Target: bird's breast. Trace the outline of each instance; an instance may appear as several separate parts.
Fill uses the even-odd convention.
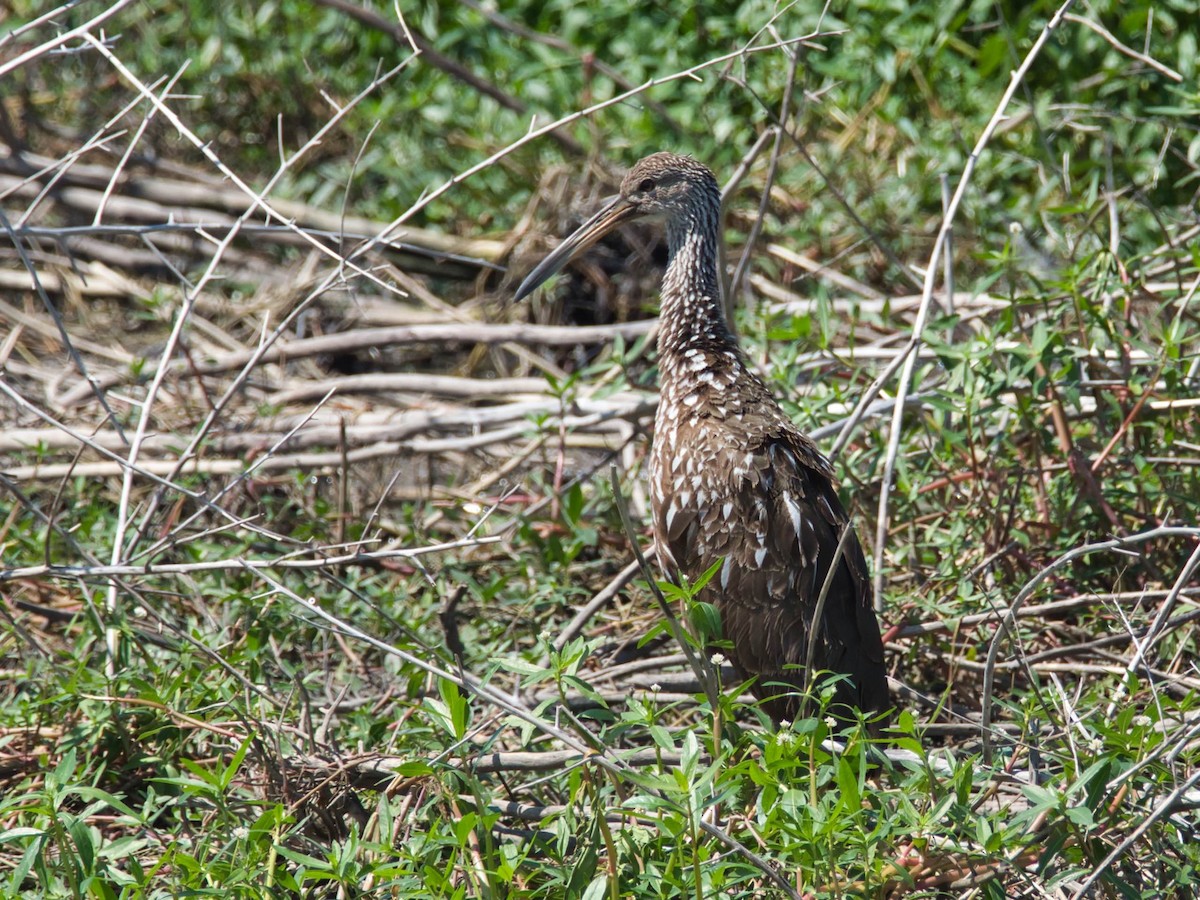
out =
[[[734,508],[733,486],[746,474],[746,452],[736,416],[699,414],[684,404],[673,416],[665,403],[659,410],[650,462],[651,501],[656,539],[675,556],[668,563],[691,576],[699,574],[692,570],[703,560],[710,560],[726,551],[725,543],[731,531]]]

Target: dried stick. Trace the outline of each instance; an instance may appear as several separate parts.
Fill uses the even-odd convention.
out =
[[[1127,602],[1138,606],[1153,597],[1167,595],[1169,591],[1133,591],[1117,594],[1083,595],[1033,606],[1024,606],[1012,614],[1020,618],[1035,618],[1054,615],[1078,609],[1084,609],[1101,604]],[[978,625],[996,621],[1009,614],[1008,610],[994,610],[960,617],[950,622],[935,620],[902,626],[893,636],[893,640],[900,640],[934,633],[955,632]],[[1181,591],[1183,596],[1200,600],[1200,590],[1190,590]]]
[[[527,110],[526,104],[479,77],[458,62],[437,51],[426,38],[410,26],[402,23],[394,24],[372,10],[347,0],[316,0],[317,4],[338,11],[358,21],[362,24],[388,35],[401,45],[410,46],[418,52],[420,59],[495,101],[507,110],[523,115]],[[550,136],[569,152],[577,155],[583,153],[583,148],[567,134],[554,132]]]
[[[1064,17],[1068,21],[1085,26],[1096,33],[1120,53],[1146,65],[1176,82],[1183,82],[1183,75],[1151,57],[1132,48],[1122,43],[1110,32],[1097,22],[1082,16],[1071,13],[1067,13]]]
[[[806,272],[818,277],[841,289],[850,291],[858,296],[882,301],[886,298],[883,293],[842,273],[779,244],[771,243],[766,248],[769,255],[776,257],[784,262],[802,269]],[[891,306],[892,312],[896,311],[895,306]],[[797,295],[797,299],[804,300]]]
[[[904,361],[897,392],[897,403],[893,413],[878,506],[873,575],[875,604],[878,611],[883,609],[884,561],[889,525],[888,517],[890,494],[899,448],[905,399],[910,388],[917,357],[916,351],[922,342],[925,325],[933,300],[934,284],[937,278],[939,259],[946,246],[947,237],[952,231],[954,218],[961,203],[980,156],[1004,118],[1004,114],[1013,96],[1053,31],[1075,1],[1066,0],[1042,30],[1020,65],[1011,75],[1009,84],[972,150],[942,220],[925,273],[921,303],[910,339],[902,356]]]
[[[633,578],[641,569],[641,563],[635,558],[584,606],[576,614],[561,630],[554,640],[553,645],[556,650],[560,650],[579,633],[594,614],[613,599]]]
[[[1134,675],[1143,662],[1146,655],[1163,633],[1173,610],[1178,600],[1200,564],[1200,541],[1196,546],[1188,560],[1183,567],[1170,591],[1158,611],[1142,641],[1131,638],[1134,642],[1134,651],[1127,665],[1127,674]],[[1114,716],[1117,707],[1126,695],[1130,678],[1125,678],[1120,681],[1116,694],[1110,702],[1105,715],[1110,718]]]
[[[86,145],[63,161],[28,153],[0,158],[0,172],[11,171],[24,175],[29,165],[40,168],[22,178],[0,176],[0,197],[34,195],[33,186],[52,170],[58,170],[48,181],[67,185],[58,190],[55,199],[76,210],[95,213],[104,205],[105,211],[131,221],[123,223],[46,227],[16,223],[18,235],[42,237],[168,233],[206,231],[221,233],[235,222],[234,215],[244,211],[246,198],[240,190],[172,178],[138,177],[135,196],[120,195],[106,202],[104,188],[117,174],[116,170],[103,166],[78,164],[65,167],[90,146]],[[242,232],[264,235],[275,239],[300,233],[332,240],[354,237],[367,241],[387,224],[358,216],[341,215],[294,200],[280,198],[272,201],[272,210],[287,218],[287,224],[242,226]],[[481,237],[466,237],[407,226],[402,240],[383,242],[384,246],[423,252],[439,259],[494,265],[506,250],[503,242]],[[41,202],[48,184],[31,199],[34,206]],[[312,242],[297,240],[298,245]]]
[[[333,391],[338,395],[361,392],[409,393],[473,398],[488,397],[506,397],[514,395],[546,395],[548,390],[547,379],[534,377],[487,379],[417,373],[371,373],[323,380],[319,382],[305,383],[280,390],[270,396],[269,403],[281,404],[312,399]]]
[[[1174,810],[1177,806],[1200,782],[1200,767],[1194,773],[1159,802],[1151,812],[1143,818],[1133,830],[1099,863],[1071,896],[1071,900],[1081,900],[1088,895],[1091,889],[1103,874],[1115,861],[1123,856],[1157,821]]]
[[[990,727],[992,716],[995,674],[1000,647],[1015,626],[1017,613],[1042,582],[1056,571],[1074,560],[1094,553],[1118,550],[1159,538],[1184,537],[1195,540],[1200,539],[1200,527],[1163,526],[1143,532],[1129,535],[1113,540],[1083,545],[1063,554],[1029,580],[1014,599],[1005,613],[990,644],[984,668],[984,680],[981,701],[981,737],[985,763],[991,764],[993,750]]]
[[[768,141],[774,141],[768,175],[761,195],[759,209],[733,275],[728,272],[726,241],[718,240],[720,256],[719,271],[723,286],[724,313],[728,327],[735,332],[734,314],[736,307],[735,298],[748,267],[751,255],[762,229],[769,201],[770,189],[774,181],[779,151],[782,141],[779,129],[770,127],[761,134],[726,182],[721,191],[721,222],[725,217],[725,212],[730,197],[748,170],[752,161],[757,158]],[[791,76],[785,91],[785,107],[790,104]]]
[[[41,284],[35,267],[27,252],[23,242],[16,237],[7,216],[0,209],[0,224],[10,236],[21,261],[29,273],[38,296],[57,327],[59,336],[73,363],[94,397],[98,400],[109,423],[120,437],[123,443],[128,443],[124,430],[101,390],[95,385],[89,373],[87,366],[75,345],[57,308],[51,301],[47,293]]]
[[[182,563],[155,563],[92,565],[88,566],[47,564],[29,566],[0,568],[0,582],[30,578],[104,578],[189,574],[201,572],[243,570],[260,571],[272,569],[289,570],[315,570],[333,566],[366,565],[392,559],[415,559],[430,554],[497,543],[504,539],[499,535],[476,537],[441,543],[415,549],[393,549],[301,558],[296,556],[310,552],[307,548],[273,559],[249,559],[238,557]]]
[[[276,363],[324,354],[345,353],[409,343],[478,343],[485,344],[514,343],[567,346],[607,343],[619,336],[629,340],[651,333],[657,326],[656,319],[601,326],[553,326],[522,324],[424,324],[365,329],[288,341],[267,339],[254,349],[216,355],[194,367],[195,375],[214,375],[264,364]],[[134,380],[135,376],[126,369],[97,376],[96,381],[104,390]],[[187,360],[177,359],[162,362],[153,374],[165,371],[179,375],[194,370]],[[90,386],[80,384],[64,393],[60,401],[65,407],[77,403],[90,392]]]
[[[130,4],[133,0],[117,0],[107,8],[86,22],[76,27],[59,33],[53,38],[0,65],[0,79],[12,71],[35,59],[77,39],[90,37],[90,31],[103,23]],[[59,14],[60,10],[56,9],[46,16],[35,20],[27,26],[40,25],[47,19]]]

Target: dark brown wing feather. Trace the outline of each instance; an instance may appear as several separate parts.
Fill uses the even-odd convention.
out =
[[[787,692],[803,690],[811,636],[813,669],[851,676],[837,687],[834,702],[843,718],[852,718],[847,706],[874,713],[889,707],[882,647],[863,551],[853,530],[837,555],[842,530],[850,526],[831,479],[827,463],[806,436],[777,422],[732,441],[724,439],[711,420],[691,423],[709,434],[673,435],[681,445],[702,456],[696,491],[656,510],[656,533],[665,545],[664,564],[695,579],[720,558],[726,560],[701,595],[720,609],[725,636],[732,644],[731,662],[742,672],[757,679],[753,689],[773,719],[793,719],[800,711],[798,699]],[[815,622],[819,595],[832,564],[834,569],[821,617]],[[668,477],[673,466],[665,461],[660,471]]]

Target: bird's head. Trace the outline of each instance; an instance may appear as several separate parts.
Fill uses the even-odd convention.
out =
[[[687,217],[705,205],[719,206],[720,198],[715,178],[709,169],[693,159],[666,152],[659,152],[643,158],[629,172],[622,181],[619,194],[607,202],[604,207],[568,237],[527,276],[514,295],[519,302],[584,250],[621,225],[638,219],[653,218],[669,222]]]

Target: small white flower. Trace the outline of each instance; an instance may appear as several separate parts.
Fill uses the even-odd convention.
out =
[[[540,631],[539,635],[539,639],[544,642],[550,642],[552,636],[552,632],[548,628]]]
[[[662,690],[661,684],[655,683],[650,686],[651,691],[656,694]]]
[[[837,727],[837,720],[831,715],[827,715],[824,719],[824,722],[831,730]]]
[[[1100,753],[1104,748],[1104,742],[1099,736],[1093,736],[1088,742],[1088,749],[1094,753]]]
[[[776,743],[780,746],[790,746],[794,741],[795,736],[788,731],[779,731],[776,735]]]
[[[711,657],[711,661],[714,666],[724,666],[729,660],[722,653],[716,652]]]
[[[248,828],[244,826],[238,826],[233,829],[233,835],[235,838],[240,840],[246,838],[249,832]]]
[[[1152,725],[1152,719],[1146,715],[1137,715],[1132,720],[1132,725],[1143,728]]]
[[[784,731],[789,730],[792,724],[790,720],[782,719],[778,725],[779,730]]]

